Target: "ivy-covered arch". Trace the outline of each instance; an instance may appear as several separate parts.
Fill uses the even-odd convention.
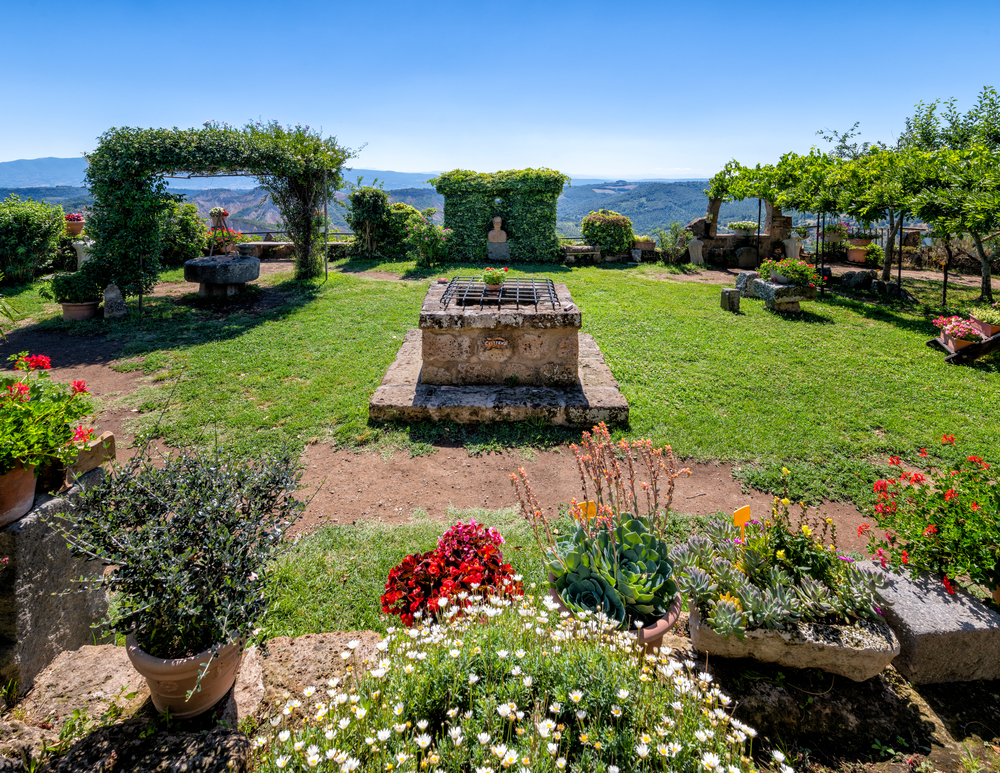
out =
[[[447,172],[430,181],[444,197],[444,227],[452,229],[451,250],[455,257],[465,260],[485,260],[487,236],[495,216],[501,216],[508,239],[511,262],[557,261],[560,256],[556,222],[557,198],[571,178],[559,172],[547,169],[526,169],[485,173],[463,170]]]
[[[307,127],[255,122],[242,129],[212,122],[201,129],[165,129],[113,128],[101,135],[97,149],[88,156],[87,184],[95,199],[86,229],[94,241],[90,256],[101,269],[101,281],[114,282],[126,296],[150,291],[157,278],[162,242],[160,228],[161,214],[170,198],[163,176],[180,172],[210,174],[244,174],[256,176],[284,218],[285,226],[295,246],[296,278],[312,278],[322,272],[317,211],[340,186],[342,165],[355,154],[337,144],[335,137],[323,138],[320,133]]]

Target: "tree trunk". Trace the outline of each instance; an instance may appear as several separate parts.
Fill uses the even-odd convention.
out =
[[[991,264],[992,256],[987,256],[981,238],[979,234],[973,233],[972,235],[981,264],[981,295],[979,299],[980,302],[993,303],[992,287]]]
[[[886,244],[883,268],[882,269],[881,280],[886,282],[891,281],[891,272],[895,247],[895,241],[896,235],[902,222],[902,216],[897,219],[894,212],[891,209],[888,214],[889,222],[889,231]]]

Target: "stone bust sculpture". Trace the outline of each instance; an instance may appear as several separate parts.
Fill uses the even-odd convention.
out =
[[[488,242],[498,244],[507,242],[507,233],[501,229],[502,218],[498,216],[493,218],[493,229],[488,234]]]

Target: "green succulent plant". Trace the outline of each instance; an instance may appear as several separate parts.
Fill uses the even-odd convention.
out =
[[[627,619],[648,620],[665,614],[678,590],[673,577],[673,563],[668,556],[671,546],[651,533],[643,520],[633,518],[622,522],[614,529],[599,528],[590,529],[579,523],[568,540],[558,543],[548,562],[548,567],[556,579],[556,587],[566,604],[581,611],[603,611],[622,625]],[[603,582],[599,585],[594,581],[595,577]]]

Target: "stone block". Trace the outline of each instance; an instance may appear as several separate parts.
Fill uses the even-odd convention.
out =
[[[99,468],[87,474],[63,497],[36,497],[34,509],[18,521],[0,530],[0,558],[6,557],[10,562],[0,574],[0,683],[17,680],[19,693],[24,693],[33,686],[35,678],[59,653],[95,642],[95,631],[91,627],[107,614],[107,597],[103,591],[89,593],[76,591],[75,579],[100,573],[100,565],[75,558],[67,547],[65,538],[56,530],[54,521],[73,506],[73,502],[84,490],[93,486],[103,479],[103,470]]]
[[[755,268],[758,264],[758,253],[756,247],[744,247],[736,250],[737,264],[740,268]]]
[[[545,386],[562,387],[569,387],[577,385],[578,381],[578,371],[576,366],[572,365],[553,363],[547,363],[540,368],[541,381]]]
[[[547,354],[546,338],[540,335],[534,334],[523,334],[517,342],[517,352],[519,357],[535,360],[542,358]]]
[[[67,472],[67,479],[71,484],[79,478],[105,463],[116,459],[116,449],[115,438],[112,432],[106,431],[97,438],[86,443],[79,453]]]
[[[756,298],[753,288],[753,280],[759,277],[759,273],[755,271],[741,271],[737,277],[736,288],[742,297]]]
[[[874,271],[860,271],[858,272],[846,272],[841,279],[841,284],[850,289],[865,291],[870,289],[877,276]]]
[[[725,311],[739,313],[740,297],[740,291],[732,288],[724,288],[721,292],[721,308]]]
[[[800,311],[799,302],[813,300],[816,295],[816,288],[802,285],[788,285],[769,282],[756,277],[752,282],[754,295],[765,301],[766,308],[783,312]]]
[[[504,262],[509,262],[510,258],[510,247],[509,243],[497,243],[487,242],[487,257],[489,261]]]
[[[468,337],[443,334],[430,334],[423,337],[423,358],[430,361],[439,360],[451,360],[468,359],[471,351],[471,342]]]
[[[120,318],[125,316],[127,312],[125,301],[120,290],[116,285],[112,283],[107,286],[104,291],[104,319]]]
[[[482,362],[503,362],[509,359],[511,356],[514,344],[511,336],[488,335],[478,339],[476,347],[478,359]]]
[[[496,369],[491,365],[484,363],[462,363],[456,367],[457,377],[454,383],[457,385],[479,385],[496,384],[498,379]]]
[[[910,681],[917,684],[1000,679],[1000,614],[960,590],[953,595],[949,594],[939,579],[925,576],[915,580],[903,575],[886,573],[890,587],[881,593],[889,603],[881,611],[899,639],[902,649],[892,664]]]
[[[557,361],[561,362],[576,363],[579,357],[579,335],[572,335],[562,339],[559,343],[556,355]]]

